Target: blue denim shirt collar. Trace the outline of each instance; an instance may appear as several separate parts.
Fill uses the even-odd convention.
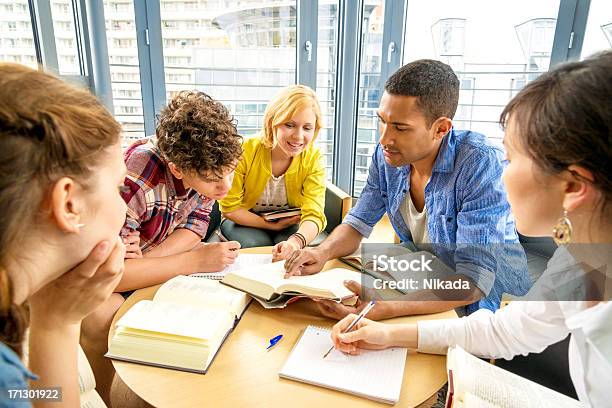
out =
[[[454,171],[454,167],[456,156],[455,145],[456,147],[456,138],[453,127],[447,135],[443,137],[437,157],[432,170],[432,173],[451,173]]]

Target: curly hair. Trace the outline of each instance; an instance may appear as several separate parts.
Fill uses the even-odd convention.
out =
[[[156,130],[157,140],[157,146],[166,160],[173,163],[182,172],[194,174],[203,177],[211,176],[222,177],[225,169],[233,166],[242,154],[242,138],[237,132],[236,123],[226,107],[220,102],[215,100],[205,93],[195,90],[179,91],[157,117],[158,121]]]

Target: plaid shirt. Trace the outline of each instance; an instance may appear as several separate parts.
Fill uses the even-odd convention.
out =
[[[126,220],[121,235],[126,235],[129,231],[136,230],[140,232],[140,247],[145,252],[160,244],[165,238],[178,228],[185,228],[204,238],[207,231],[210,219],[209,215],[215,200],[200,195],[194,190],[185,188],[181,180],[174,177],[168,168],[166,160],[162,157],[155,143],[154,137],[136,141],[125,151],[124,158],[128,173],[125,183],[129,190],[121,194],[128,207]]]

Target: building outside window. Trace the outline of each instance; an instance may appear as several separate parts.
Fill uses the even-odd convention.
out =
[[[4,0],[0,6],[0,61],[14,62],[24,64],[33,68],[37,68],[37,63],[33,35],[31,27],[29,9],[29,4],[27,0],[18,0],[8,1]]]

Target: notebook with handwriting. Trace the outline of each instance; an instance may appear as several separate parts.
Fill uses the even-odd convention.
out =
[[[279,373],[280,377],[328,388],[389,404],[394,404],[399,401],[407,353],[407,348],[391,348],[383,350],[363,351],[362,355],[350,356],[334,350],[323,360],[323,356],[332,344],[329,330],[312,326],[308,326],[293,349]]]

